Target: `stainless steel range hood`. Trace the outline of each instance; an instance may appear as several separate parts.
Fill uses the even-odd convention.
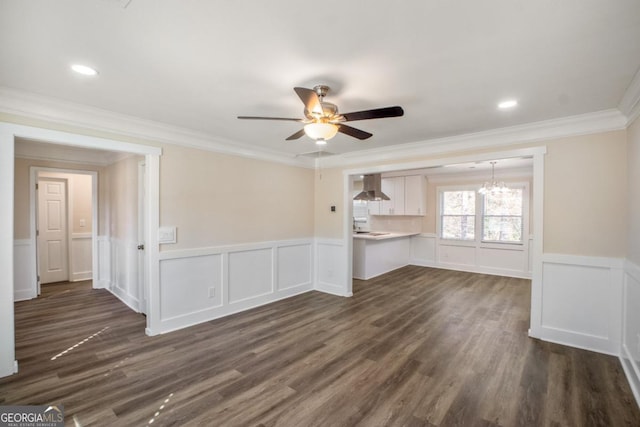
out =
[[[369,175],[364,175],[363,182],[363,191],[354,197],[354,200],[376,201],[385,200],[391,200],[388,196],[382,192],[381,187],[381,174],[371,174]]]

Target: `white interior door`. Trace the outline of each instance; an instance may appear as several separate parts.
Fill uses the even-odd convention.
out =
[[[37,242],[38,246],[38,270],[41,284],[64,281],[69,280],[68,259],[67,208],[67,189],[66,180],[40,178],[38,182],[37,192],[38,196]]]

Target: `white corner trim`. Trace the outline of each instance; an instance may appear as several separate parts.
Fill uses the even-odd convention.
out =
[[[627,117],[627,126],[629,126],[634,120],[640,116],[640,70],[638,70],[624,94],[618,107],[621,112]]]
[[[209,151],[309,168],[314,168],[314,159],[301,157],[245,145],[201,132],[122,114],[97,108],[69,102],[53,98],[0,86],[0,112],[61,124],[112,133],[118,135],[154,141],[173,145],[184,146]]]
[[[550,139],[625,129],[627,124],[627,118],[617,109],[611,109],[602,111],[502,128],[466,134],[380,148],[347,153],[320,160],[323,168],[353,165],[374,162],[385,162],[405,158],[468,150],[476,150],[492,147],[503,147],[516,145],[529,142],[542,141]]]

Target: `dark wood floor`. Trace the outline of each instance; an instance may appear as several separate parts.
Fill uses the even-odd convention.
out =
[[[640,426],[640,414],[617,358],[528,339],[530,281],[449,271],[411,266],[365,282],[355,281],[353,299],[312,292],[222,319],[157,337],[144,336],[145,318],[132,312],[105,290],[90,290],[90,284],[45,286],[40,299],[16,304],[16,335],[20,374],[0,380],[0,404],[64,404],[67,425],[142,426],[150,425],[265,426]]]

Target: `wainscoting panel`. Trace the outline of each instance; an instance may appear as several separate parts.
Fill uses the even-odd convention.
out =
[[[444,244],[441,242],[438,246],[438,262],[440,265],[459,266],[473,267],[476,266],[476,250],[474,246],[470,246],[450,244]]]
[[[37,297],[33,284],[36,280],[36,266],[33,257],[34,250],[30,239],[21,239],[19,240],[14,240],[13,250],[14,258],[14,301],[18,301],[31,299]]]
[[[454,242],[440,240],[436,234],[426,233],[411,237],[411,253],[410,264],[421,266],[456,270],[521,278],[531,278],[531,250],[533,238],[529,239],[524,246],[518,246],[489,244],[463,243],[458,244]]]
[[[282,290],[304,285],[312,285],[312,246],[308,244],[301,245],[281,246],[277,248],[277,257],[278,261],[277,266],[277,289]]]
[[[622,260],[618,259],[550,254],[544,254],[543,259],[541,333],[541,339],[571,346],[614,355],[619,354],[621,340]]]
[[[313,268],[312,250],[313,246],[312,239],[304,240],[268,242],[229,246],[160,252],[160,283],[161,318],[160,334],[242,311],[312,290],[314,285],[311,280]]]
[[[113,238],[110,241],[112,267],[110,276],[112,281],[109,288],[114,294],[135,311],[140,311],[139,308],[138,263],[137,242],[133,241],[125,241]]]
[[[273,248],[266,248],[264,249],[242,250],[230,252],[228,256],[228,275],[229,303],[232,304],[272,293],[274,292],[274,259]]]
[[[423,233],[419,235],[412,236],[410,241],[411,247],[411,253],[410,264],[428,267],[436,267],[436,234],[431,234]]]
[[[71,235],[70,258],[70,281],[90,280],[92,277],[92,237],[91,233],[74,233]]]
[[[111,282],[111,248],[109,236],[98,236],[97,240],[98,260],[98,264],[97,268],[98,272],[98,276],[97,283],[92,284],[94,288],[104,288],[109,289]]]
[[[640,266],[627,260],[624,267],[623,312],[623,326],[622,349],[620,358],[626,375],[638,404],[640,406],[640,294]]]
[[[347,262],[346,248],[342,240],[336,239],[316,239],[316,259],[317,263],[316,268],[316,290],[340,296],[352,296],[352,292],[347,289],[347,284],[344,280],[346,274]]]
[[[182,315],[186,313],[191,313],[222,306],[222,254],[209,255],[165,260],[160,264],[161,319],[168,319]]]
[[[525,250],[511,249],[501,249],[489,247],[479,247],[477,253],[477,261],[478,265],[488,269],[506,272],[511,272],[515,275],[521,276],[523,273],[528,271],[528,257]]]

